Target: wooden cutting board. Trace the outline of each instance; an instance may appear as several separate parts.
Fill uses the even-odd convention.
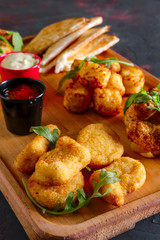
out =
[[[45,83],[47,88],[44,99],[42,119],[42,125],[46,125],[52,123],[59,127],[63,135],[67,135],[76,139],[79,130],[91,123],[103,122],[115,131],[120,137],[125,149],[125,155],[138,159],[144,164],[147,174],[147,178],[143,187],[139,190],[127,196],[124,206],[118,208],[108,204],[101,199],[94,199],[88,206],[83,208],[75,213],[61,216],[55,216],[44,214],[40,211],[31,203],[24,190],[22,183],[22,176],[27,182],[30,175],[24,175],[13,169],[13,163],[18,153],[36,136],[33,134],[26,136],[16,136],[7,131],[1,107],[0,108],[0,184],[0,188],[18,218],[23,226],[30,239],[77,239],[81,240],[108,239],[129,229],[133,228],[136,222],[142,219],[150,216],[160,211],[160,180],[159,176],[160,170],[160,159],[156,158],[152,159],[146,159],[138,155],[131,150],[129,141],[127,138],[123,121],[123,114],[113,117],[102,117],[91,110],[84,114],[72,114],[63,108],[63,95],[56,92],[59,80],[64,74],[54,74],[54,71],[47,74],[40,74],[40,80]],[[146,79],[145,88],[147,89],[158,84],[160,80],[143,70]],[[98,57],[104,58],[114,56],[122,60],[127,60],[112,50],[107,51]]]

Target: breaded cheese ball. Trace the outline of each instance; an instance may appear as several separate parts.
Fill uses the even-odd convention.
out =
[[[121,143],[118,135],[107,126],[105,124],[99,123],[95,123],[97,124],[91,124],[87,126],[80,131],[78,135],[77,140],[80,144],[84,146],[90,151],[91,155],[91,161],[89,164],[90,167],[94,169],[98,169],[108,165],[109,164],[116,159],[121,157],[124,151],[123,145]]]
[[[145,80],[143,72],[139,69],[131,66],[127,66],[122,68],[120,73],[122,77],[124,86],[126,91],[125,92],[127,95],[137,93],[143,88]]]
[[[103,116],[114,116],[118,114],[122,111],[122,97],[119,90],[112,88],[107,88],[109,87],[101,89],[100,88],[96,88],[93,93],[93,100],[94,110],[98,113]]]
[[[119,90],[121,95],[123,96],[125,92],[125,88],[123,83],[121,75],[117,73],[112,71],[111,74],[108,84],[107,83],[107,88],[114,88]]]
[[[35,200],[35,201],[41,205],[46,208],[51,209],[55,208],[60,202],[61,204],[60,209],[63,209],[65,205],[66,197],[67,199],[68,195],[70,192],[74,192],[74,199],[78,198],[77,197],[77,190],[84,187],[84,178],[81,172],[78,172],[71,180],[71,181],[66,184],[58,186],[48,186],[42,185],[38,183],[37,182],[35,175],[35,173],[33,173],[29,180],[29,190],[32,196]]]
[[[110,203],[116,206],[120,206],[124,204],[125,198],[126,195],[136,190],[141,188],[145,182],[146,178],[146,173],[145,169],[143,165],[140,161],[127,157],[121,157],[120,159],[116,160],[107,167],[105,169],[108,171],[117,171],[117,176],[115,177],[120,179],[120,181],[113,184],[108,184],[104,186],[99,191],[103,194],[108,190],[106,189],[111,188],[110,192],[105,196],[103,198],[105,201]],[[90,181],[94,178],[97,182],[99,179],[99,175],[101,170],[97,170],[91,176]]]
[[[36,164],[35,169],[35,176],[37,180],[38,183],[46,185],[58,185],[65,184],[71,180],[75,174],[77,174],[80,170],[84,168],[90,163],[91,157],[89,150],[81,145],[79,143],[67,136],[63,136],[57,140],[56,147],[52,150],[42,155]]]
[[[71,83],[66,87],[65,92],[64,99],[63,103],[65,108],[70,112],[75,113],[82,113],[88,110],[90,106],[91,102],[91,92],[92,92],[90,88],[86,87],[85,87],[77,81],[75,81]]]
[[[31,142],[27,144],[25,148],[21,151],[14,162],[14,163],[13,167],[17,170],[21,171],[22,173],[26,173],[31,172],[34,170],[36,162],[37,162],[41,155],[49,150],[49,142],[45,137],[38,135],[31,141]],[[47,126],[51,132],[52,133],[55,128],[57,128],[59,132],[59,136],[60,135],[60,131],[56,125],[50,124],[51,125],[47,125]]]
[[[81,69],[78,74],[79,76],[79,80],[82,85],[93,88],[98,88],[106,87],[110,77],[111,73],[111,72],[107,66],[103,64],[99,64],[87,61],[83,64],[83,65]]]
[[[113,62],[111,65],[111,71],[118,72],[120,72],[121,68],[121,67],[120,63],[116,62]]]

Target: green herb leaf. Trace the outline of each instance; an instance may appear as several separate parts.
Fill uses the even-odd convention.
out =
[[[113,183],[120,181],[120,179],[116,178],[113,177],[116,176],[116,172],[110,172],[105,170],[107,169],[102,169],[99,176],[99,180],[98,182],[93,179],[93,195],[92,193],[91,197],[89,193],[85,194],[83,189],[79,189],[77,190],[77,194],[78,202],[75,202],[74,197],[74,193],[72,192],[69,193],[67,198],[65,204],[64,210],[59,210],[60,206],[60,202],[53,211],[44,208],[35,201],[30,194],[28,190],[25,182],[23,178],[22,181],[26,192],[32,203],[36,206],[42,210],[42,213],[46,213],[54,215],[62,215],[74,212],[78,210],[84,206],[87,206],[91,200],[92,199],[98,197],[102,197],[109,193],[110,189],[109,187],[106,192],[103,194],[102,195],[99,191],[101,188],[102,187],[106,185],[106,184]]]
[[[12,35],[12,44],[14,47],[13,51],[21,51],[23,46],[23,40],[21,36],[18,32],[12,31],[7,31],[6,30],[7,34]]]
[[[92,171],[92,169],[88,166],[86,166],[86,168],[88,171]]]
[[[141,91],[135,94],[130,95],[127,100],[126,99],[125,105],[123,110],[124,114],[131,105],[131,104],[136,103],[146,103],[150,100],[152,101],[154,105],[153,107],[148,106],[145,108],[150,109],[154,109],[160,111],[160,93],[156,91],[152,91],[151,93],[148,92],[143,89],[141,89]],[[159,88],[160,87],[160,83],[159,85],[155,88]]]
[[[59,83],[57,91],[58,89],[58,92],[61,88],[64,82],[68,79],[72,79],[77,75],[78,71],[82,68],[83,64],[87,61],[89,61],[100,64],[104,64],[109,68],[110,68],[112,63],[115,62],[117,62],[123,64],[127,66],[134,66],[134,64],[132,63],[127,62],[119,60],[115,57],[112,57],[108,59],[104,59],[100,60],[93,56],[88,57],[90,56],[87,57],[81,62],[79,66],[74,67],[74,69],[66,73],[62,78]]]
[[[50,142],[49,147],[54,149],[57,141],[58,139],[59,133],[58,129],[54,129],[52,135],[48,127],[46,126],[33,126],[30,128],[30,132],[35,132],[35,133],[44,137]]]
[[[3,51],[0,47],[0,53],[3,53]]]

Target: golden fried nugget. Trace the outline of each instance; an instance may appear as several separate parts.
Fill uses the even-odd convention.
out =
[[[41,155],[49,150],[49,142],[45,137],[38,135],[28,144],[27,145],[17,157],[15,161],[14,162],[14,168],[24,173],[27,173],[33,171],[35,167],[35,165]],[[56,125],[53,125],[51,124],[46,126],[51,130],[51,134],[56,127],[59,131],[59,135],[60,135],[60,131]]]
[[[77,190],[84,187],[84,178],[81,172],[78,172],[71,180],[71,181],[66,184],[58,186],[48,186],[42,185],[38,183],[37,182],[35,175],[35,173],[33,173],[29,180],[29,190],[32,196],[35,200],[38,203],[44,207],[49,208],[47,209],[52,209],[58,205],[60,202],[61,204],[60,209],[63,209],[65,204],[66,199],[68,195],[70,192],[74,192],[74,199],[76,199],[77,195]]]
[[[81,69],[78,74],[79,76],[79,80],[82,85],[94,88],[102,87],[106,87],[110,77],[111,73],[111,72],[107,66],[102,64],[101,65],[99,64],[87,61],[83,64],[83,65]]]
[[[140,103],[132,104],[127,110],[124,117],[124,122],[126,126],[126,130],[128,138],[138,146],[141,150],[140,154],[148,153],[152,153],[154,155],[159,155],[160,153],[160,112],[154,109],[149,109],[145,107],[152,107],[154,106],[152,102],[153,101],[148,101],[148,103]]]
[[[86,87],[85,87],[77,81],[74,81],[67,86],[65,90],[64,101],[63,103],[65,108],[69,111],[73,113],[82,113],[89,109],[91,102],[91,94],[92,92],[90,88]]]
[[[102,194],[106,192],[108,188],[111,188],[110,192],[105,196],[103,198],[105,201],[117,206],[119,206],[123,205],[125,200],[125,196],[129,193],[133,192],[138,189],[140,189],[143,185],[146,179],[146,173],[145,169],[143,165],[140,161],[127,157],[120,157],[122,158],[116,160],[107,167],[105,169],[108,171],[114,171],[118,172],[116,177],[120,179],[120,182],[117,182],[113,184],[108,184],[104,186],[99,190]],[[99,179],[99,175],[101,170],[96,170],[91,176],[90,180],[95,179],[97,182]]]
[[[116,73],[120,72],[121,68],[121,67],[120,63],[116,62],[113,62],[111,65],[111,71],[118,72]]]
[[[3,41],[0,41],[0,49],[2,49],[3,53],[0,53],[0,55],[3,54],[7,53],[12,52],[12,50],[9,46],[8,44]]]
[[[143,72],[139,69],[131,66],[127,66],[122,68],[120,73],[122,77],[124,86],[125,86],[126,91],[124,92],[127,94],[131,94],[138,93],[144,85],[145,80]]]
[[[80,144],[84,146],[90,151],[91,155],[91,161],[89,165],[90,167],[94,169],[98,169],[108,165],[109,164],[114,160],[121,157],[124,151],[123,145],[120,142],[118,135],[108,127],[104,124],[100,123],[95,123],[97,124],[91,124],[87,126],[80,131],[78,135],[77,140]]]
[[[111,71],[111,75],[109,81],[107,85],[107,88],[114,88],[120,91],[120,94],[123,96],[125,92],[125,89],[124,84],[123,84],[121,75],[115,72]]]
[[[42,155],[36,164],[35,171],[35,175],[38,183],[46,185],[58,185],[65,184],[71,180],[75,174],[76,174],[82,169],[86,167],[90,162],[91,158],[90,153],[88,149],[80,145],[79,143],[67,136],[62,136],[64,137],[59,138],[56,144],[56,148]]]
[[[101,88],[103,89],[98,88],[94,89],[93,95],[93,99],[94,109],[95,111],[103,116],[113,116],[119,114],[122,110],[122,97],[119,90],[112,88],[108,88],[108,87],[106,88]]]

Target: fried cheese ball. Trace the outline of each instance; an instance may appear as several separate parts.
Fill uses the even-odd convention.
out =
[[[75,113],[82,113],[88,110],[90,106],[91,102],[91,92],[92,92],[90,88],[86,87],[85,87],[77,81],[73,81],[75,82],[72,82],[66,87],[65,92],[64,99],[63,103],[65,108],[70,112]]]
[[[77,174],[80,170],[84,168],[90,163],[91,157],[89,150],[81,145],[79,143],[67,136],[63,136],[57,140],[56,147],[52,150],[42,155],[36,164],[35,169],[35,176],[36,178],[38,183],[45,185],[58,185],[65,184],[71,180],[75,174]]]
[[[121,67],[120,63],[116,62],[113,62],[111,65],[111,71],[118,72],[116,73],[120,72],[121,68]]]
[[[147,104],[143,103],[139,103],[133,104],[128,108],[124,116],[124,122],[126,126],[126,130],[128,138],[137,145],[144,151],[139,154],[143,155],[145,153],[150,153],[154,155],[159,155],[160,153],[160,112],[156,110],[152,109],[148,109],[145,107],[153,107],[153,104],[150,100]]]
[[[117,171],[117,176],[115,177],[120,179],[120,181],[113,184],[108,184],[104,186],[100,189],[100,193],[103,194],[107,191],[108,188],[111,188],[110,192],[105,196],[103,198],[105,201],[110,203],[116,206],[120,206],[124,204],[125,198],[126,195],[142,187],[146,179],[146,173],[145,169],[143,165],[140,161],[127,157],[120,157],[122,158],[116,160],[107,167],[105,169],[108,171]],[[99,179],[99,175],[101,170],[97,170],[91,176],[90,181],[94,178],[97,182]]]
[[[101,88],[96,88],[93,93],[93,100],[94,110],[98,113],[103,116],[114,116],[118,114],[122,111],[122,97],[119,90],[112,88],[107,88],[99,89]]]
[[[91,124],[87,126],[80,131],[78,135],[77,140],[80,144],[84,146],[90,151],[91,155],[91,161],[89,164],[90,167],[94,169],[98,169],[108,165],[109,164],[116,159],[121,157],[124,151],[123,145],[121,143],[118,135],[108,127],[104,124],[100,123],[95,123],[97,124]]]
[[[37,162],[41,155],[49,150],[49,142],[45,137],[38,135],[31,141],[31,142],[27,144],[25,148],[21,151],[14,162],[14,163],[13,167],[17,170],[21,171],[23,173],[27,173],[33,171],[35,167],[36,162]],[[46,126],[51,130],[51,134],[56,127],[59,131],[59,135],[60,135],[60,131],[56,125],[51,124]]]
[[[114,88],[119,90],[121,95],[123,96],[125,92],[125,88],[123,83],[121,75],[117,73],[112,71],[111,74],[108,84],[107,83],[107,88]]]
[[[78,74],[79,76],[79,80],[82,85],[93,88],[99,88],[97,87],[103,88],[101,87],[106,87],[110,77],[111,73],[111,72],[107,66],[102,64],[99,64],[88,61],[86,61],[83,65]]]
[[[145,80],[143,72],[139,69],[131,66],[127,66],[122,68],[120,73],[122,77],[124,86],[125,86],[125,93],[129,95],[130,94],[138,93],[144,85]]]
[[[32,196],[35,200],[35,201],[41,205],[46,208],[51,209],[55,208],[60,202],[61,204],[60,209],[63,209],[65,205],[66,198],[67,198],[69,193],[72,192],[74,192],[74,199],[78,198],[77,197],[77,190],[84,187],[84,178],[81,172],[78,172],[71,180],[71,181],[66,184],[58,186],[47,186],[39,184],[36,179],[35,174],[36,173],[33,173],[29,180],[29,190]]]

